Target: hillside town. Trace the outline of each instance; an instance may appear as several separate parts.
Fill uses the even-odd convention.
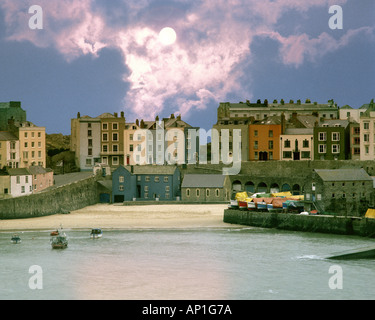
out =
[[[28,121],[20,102],[13,101],[0,103],[0,199],[14,198],[47,191],[54,186],[56,177],[73,172],[95,174],[100,177],[98,202],[111,203],[123,203],[129,201],[180,201],[201,203],[228,202],[240,191],[250,194],[288,192],[292,195],[303,195],[305,208],[316,209],[321,212],[346,213],[354,211],[354,215],[362,215],[375,204],[374,180],[375,176],[375,100],[354,108],[347,105],[340,107],[332,100],[325,103],[310,102],[310,99],[286,102],[282,100],[231,103],[227,102],[220,103],[217,110],[217,118],[211,129],[207,131],[184,121],[180,115],[172,114],[168,117],[151,119],[137,119],[133,122],[127,122],[124,113],[105,113],[95,116],[78,114],[71,122],[70,149],[55,155],[55,163],[48,157],[46,127]],[[70,154],[70,161],[65,155]]]

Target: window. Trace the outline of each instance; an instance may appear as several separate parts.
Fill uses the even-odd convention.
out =
[[[269,130],[269,135],[267,136],[272,137],[273,137],[273,130]]]
[[[103,145],[102,148],[103,153],[104,152],[108,152],[108,145]]]
[[[287,159],[291,159],[292,157],[292,152],[290,151],[284,151],[283,154],[283,158]]]
[[[88,150],[88,156],[92,156],[92,150],[90,147]]]
[[[319,132],[319,135],[318,140],[321,141],[326,141],[326,132]]]
[[[112,162],[113,165],[118,165],[119,163],[119,159],[116,155],[116,157],[113,157]]]
[[[318,152],[321,153],[326,153],[326,145],[324,144],[319,144],[318,147]]]
[[[28,183],[28,176],[26,176],[25,179],[25,183]]]
[[[254,136],[257,137],[258,135],[258,130],[254,130]]]
[[[358,137],[354,137],[354,139],[353,144],[357,145],[360,144],[360,138]]]
[[[118,130],[118,123],[112,123],[112,129],[114,130]]]
[[[221,190],[217,189],[215,191],[215,196],[218,197],[220,196],[220,191]]]
[[[148,186],[144,186],[144,191],[147,192],[148,192],[149,189]]]
[[[258,152],[254,152],[254,159],[256,159],[257,161],[258,157]]]
[[[119,176],[119,183],[123,183],[124,181],[124,176]]]
[[[130,144],[129,149],[130,152],[133,152],[133,144]]]
[[[363,125],[365,126],[363,126],[365,130],[368,130],[369,128],[369,122],[364,122]]]
[[[332,147],[332,153],[340,153],[340,145],[338,144],[333,144]]]
[[[25,142],[24,145],[25,148],[29,147],[28,146],[28,142]]]
[[[25,193],[25,186],[21,186],[21,193]]]
[[[92,140],[93,141],[92,139],[88,139],[88,146],[91,147],[93,146]]]
[[[119,185],[119,191],[124,191],[124,186],[123,185]]]
[[[102,126],[103,131],[104,130],[108,130],[108,123],[103,123]]]
[[[189,197],[190,197],[190,189],[186,189],[186,196]]]
[[[168,199],[170,198],[170,194],[169,193],[165,193],[165,198]]]
[[[154,178],[154,182],[159,182],[160,181],[159,176],[155,176]]]
[[[112,151],[114,152],[118,152],[118,146],[119,145],[115,144],[113,145],[112,146]]]
[[[304,159],[309,159],[310,157],[310,151],[302,151],[301,153],[301,157]]]
[[[290,140],[285,140],[284,143],[284,147],[286,148],[290,148]]]
[[[102,138],[103,141],[108,141],[108,134],[107,133],[103,133]]]
[[[199,197],[200,195],[200,189],[196,189],[196,197]]]
[[[364,134],[364,140],[365,142],[369,142],[369,134]]]
[[[271,151],[273,148],[273,142],[271,139],[268,143],[268,147]]]
[[[150,177],[148,176],[146,176],[145,179],[146,182],[149,182],[150,181]]]
[[[38,151],[38,158],[41,158],[42,156],[42,152],[40,151]]]
[[[20,176],[17,176],[16,179],[16,183],[19,184],[20,184]]]
[[[353,130],[354,132],[352,133],[356,134],[360,134],[360,127],[354,127]]]
[[[170,186],[166,186],[165,189],[166,192],[169,192],[170,190]]]
[[[91,158],[87,158],[86,161],[86,166],[91,166],[92,162],[92,159]]]
[[[92,135],[92,130],[88,130],[88,137],[91,137]]]
[[[254,149],[258,149],[258,141],[254,141]]]
[[[304,141],[303,139],[303,148],[309,148],[309,142],[306,138]]]
[[[164,176],[164,182],[168,182],[169,181],[169,177],[168,176]]]
[[[112,136],[112,140],[114,141],[118,141],[118,133],[113,133]]]
[[[91,128],[92,126],[92,124],[90,123],[88,123],[88,128]]]
[[[28,137],[28,133],[26,131],[24,134],[25,139],[26,138]]]
[[[340,141],[340,133],[338,132],[333,132],[332,135],[332,141]]]

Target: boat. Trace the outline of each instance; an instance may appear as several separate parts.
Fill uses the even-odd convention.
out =
[[[94,239],[101,238],[102,236],[102,230],[99,228],[94,228],[96,229],[92,229],[90,235],[91,238]]]
[[[18,234],[14,234],[11,239],[12,243],[15,244],[21,243],[21,239]]]
[[[59,235],[59,231],[57,230],[53,231],[49,234],[52,236],[58,236]]]
[[[53,249],[63,249],[67,247],[68,246],[68,242],[67,237],[65,233],[60,233],[59,231],[59,235],[55,236],[52,237],[50,241]]]
[[[228,208],[233,209],[237,209],[238,207],[238,201],[236,200],[230,200],[230,205],[229,203]]]
[[[247,210],[247,202],[245,201],[238,201],[239,209],[242,210]]]
[[[256,203],[258,211],[259,210],[267,210],[267,203],[264,201],[260,201]]]
[[[247,202],[247,206],[248,210],[255,210],[256,208],[256,203],[252,201],[251,202]]]

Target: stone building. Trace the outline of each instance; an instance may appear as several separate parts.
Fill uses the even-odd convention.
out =
[[[181,195],[183,201],[196,202],[218,202],[229,201],[231,196],[231,183],[228,175],[216,174],[185,174],[183,180],[181,187]]]
[[[307,179],[304,190],[307,211],[308,210],[316,209],[321,212],[330,213],[341,215],[363,216],[368,208],[374,206],[374,191],[373,180],[363,168],[356,168],[346,169],[314,169],[312,173],[311,178]]]
[[[1,102],[0,105],[0,131],[7,131],[8,129],[8,121],[11,120],[15,121],[22,122],[26,121],[26,111],[21,108],[21,102],[15,101],[11,101],[9,102]]]

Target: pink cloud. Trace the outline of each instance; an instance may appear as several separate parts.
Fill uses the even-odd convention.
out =
[[[325,32],[314,38],[304,33],[283,35],[274,30],[274,26],[289,9],[305,12],[312,7],[323,6],[327,7],[332,4],[344,4],[348,0],[318,0],[312,1],[290,0],[208,0],[194,4],[183,14],[181,19],[171,19],[170,23],[177,33],[177,42],[170,46],[163,46],[158,40],[158,33],[163,26],[158,27],[141,20],[124,26],[111,24],[108,16],[95,5],[95,0],[62,0],[56,1],[40,0],[38,4],[44,9],[44,29],[41,33],[30,30],[27,23],[29,18],[28,9],[35,1],[29,0],[21,2],[10,0],[2,0],[0,6],[5,13],[8,39],[14,41],[29,41],[39,47],[54,47],[69,61],[83,55],[100,56],[100,50],[106,47],[118,50],[122,53],[124,66],[125,64],[131,73],[124,75],[123,80],[130,84],[130,90],[124,94],[124,107],[129,109],[139,117],[150,118],[162,113],[168,100],[177,112],[188,115],[195,109],[204,109],[210,100],[223,101],[229,93],[235,93],[240,96],[252,99],[252,93],[248,91],[249,85],[243,86],[239,80],[244,74],[244,67],[252,63],[251,43],[256,36],[268,37],[280,43],[280,55],[282,63],[299,67],[307,60],[315,61],[325,54],[339,49],[348,44],[352,38],[361,33],[374,34],[374,30],[370,28],[363,28],[347,31],[338,41]],[[136,17],[154,1],[148,0],[127,0],[126,4],[130,21]]]

